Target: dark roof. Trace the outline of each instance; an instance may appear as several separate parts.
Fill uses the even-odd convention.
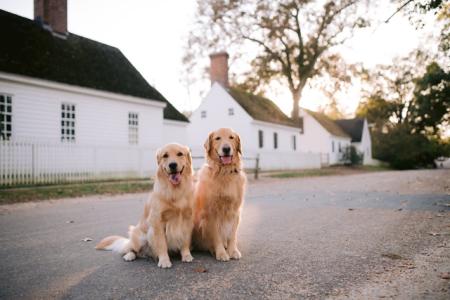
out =
[[[316,112],[307,109],[303,109],[320,123],[329,133],[335,136],[338,136],[345,137],[349,138],[350,136],[343,131],[335,122],[322,113]]]
[[[289,117],[285,115],[277,105],[269,99],[251,94],[239,89],[235,88],[228,88],[229,93],[238,103],[253,119],[276,124],[293,127],[298,127]]]
[[[175,109],[157,90],[150,86],[147,82],[122,53],[119,49],[70,33],[66,39],[53,36],[50,32],[44,29],[38,21],[31,20],[0,10],[0,71],[15,74],[67,84],[126,95],[169,103],[164,110],[164,118],[169,119],[188,122],[187,118]]]
[[[361,142],[364,123],[365,118],[357,118],[353,119],[348,119],[336,120],[335,123],[345,132],[352,138],[351,142]]]

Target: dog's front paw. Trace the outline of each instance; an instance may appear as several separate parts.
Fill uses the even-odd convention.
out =
[[[171,268],[172,265],[169,258],[167,257],[162,257],[164,258],[159,258],[158,267],[163,268]]]
[[[194,259],[190,253],[183,255],[182,258],[182,262],[192,262]]]
[[[231,258],[235,259],[239,259],[241,258],[241,254],[238,250],[237,248],[233,249],[228,249],[227,252],[230,257]]]
[[[126,254],[123,257],[124,260],[127,261],[132,261],[136,259],[136,254],[134,252],[130,252]]]
[[[222,252],[217,252],[216,255],[216,259],[220,261],[229,261],[230,257],[225,251],[220,251]]]

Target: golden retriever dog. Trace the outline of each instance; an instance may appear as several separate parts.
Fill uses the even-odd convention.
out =
[[[230,128],[220,128],[210,133],[204,145],[206,152],[206,164],[200,169],[195,190],[195,203],[194,220],[193,243],[197,249],[209,251],[215,255],[217,260],[224,261],[229,261],[230,257],[237,260],[242,256],[237,247],[237,231],[240,220],[241,208],[243,201],[246,181],[246,177],[239,154],[242,154],[240,136]]]
[[[169,253],[181,252],[182,262],[192,262],[193,258],[190,252],[191,238],[193,226],[194,192],[192,162],[189,148],[175,143],[171,143],[156,151],[156,155],[158,167],[153,191],[146,202],[140,221],[136,227],[131,226],[128,232],[129,239],[117,236],[108,237],[99,242],[95,249],[110,250],[124,254],[125,261],[131,261],[137,257],[146,257],[151,256],[158,261],[158,268],[170,268],[172,265],[169,258]]]

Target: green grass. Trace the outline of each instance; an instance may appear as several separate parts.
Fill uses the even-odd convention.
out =
[[[306,177],[325,176],[333,175],[337,174],[337,172],[329,171],[308,171],[306,172],[300,172],[288,173],[284,173],[278,174],[268,175],[268,177],[279,178],[289,178]]]
[[[369,165],[360,165],[362,166],[357,166],[358,169],[360,169],[372,171],[391,171],[392,169],[385,167]]]
[[[22,188],[47,187],[45,186],[52,187],[63,185],[71,185],[83,184],[81,185],[90,184],[98,184],[100,181],[101,183],[118,182],[123,183],[135,181],[141,181],[144,179],[140,178],[128,178],[126,179],[109,179],[98,181],[100,180],[92,180],[82,181],[78,183],[76,181],[75,183],[69,182],[47,183],[40,183],[26,184],[22,184],[6,186],[0,186],[0,190],[4,189],[17,188]]]
[[[153,187],[153,183],[118,183],[116,184],[90,184],[67,187],[35,188],[20,190],[2,190],[0,193],[0,204],[16,203],[33,201],[65,198],[86,196],[104,194],[112,195],[128,193],[141,193],[150,191]]]
[[[404,259],[404,257],[400,254],[392,252],[387,252],[389,253],[382,253],[381,256],[383,257],[387,257],[391,259]]]

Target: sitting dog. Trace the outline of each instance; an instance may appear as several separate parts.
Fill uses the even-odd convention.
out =
[[[241,206],[243,202],[246,179],[239,154],[242,154],[240,136],[230,128],[220,128],[210,133],[204,145],[206,152],[206,164],[200,169],[195,190],[195,205],[194,220],[193,243],[196,248],[209,251],[215,255],[217,260],[227,261],[231,258],[238,259],[242,256],[237,248],[237,231],[240,220]]]
[[[172,265],[169,258],[169,252],[181,252],[182,262],[192,262],[193,258],[190,252],[190,248],[193,225],[194,191],[192,162],[189,148],[175,143],[171,143],[156,151],[158,169],[152,194],[145,203],[145,207],[140,220],[136,227],[131,226],[128,232],[129,239],[117,236],[108,237],[99,242],[95,249],[110,250],[125,254],[123,258],[127,261],[131,261],[138,257],[153,256],[158,262],[158,268],[170,268]]]

